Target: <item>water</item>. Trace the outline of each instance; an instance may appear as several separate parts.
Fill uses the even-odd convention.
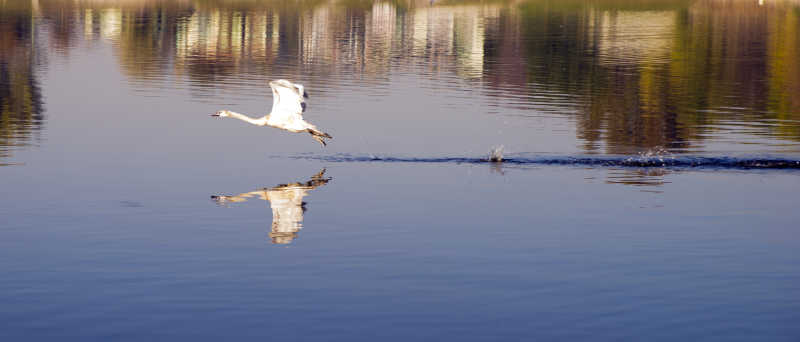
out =
[[[546,1],[450,2],[68,1],[0,1],[0,189],[0,336],[4,340],[217,340],[221,339],[350,340],[745,340],[796,341],[800,336],[800,284],[797,197],[800,179],[800,4],[793,1]],[[304,84],[310,95],[307,119],[335,137],[325,149],[307,136],[208,116],[223,108],[259,117],[269,111],[271,95],[267,82],[281,77]]]

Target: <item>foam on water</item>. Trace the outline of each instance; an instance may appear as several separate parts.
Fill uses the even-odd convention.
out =
[[[495,146],[491,148],[489,153],[488,160],[488,161],[493,162],[503,162],[503,154],[504,146],[502,145],[498,145],[500,146]]]

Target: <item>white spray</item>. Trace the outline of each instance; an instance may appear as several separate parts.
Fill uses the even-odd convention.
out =
[[[504,146],[502,145],[498,145],[500,146],[495,146],[490,149],[489,154],[488,161],[491,162],[499,163],[503,161],[503,152]]]

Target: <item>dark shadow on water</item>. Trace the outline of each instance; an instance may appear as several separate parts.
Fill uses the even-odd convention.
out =
[[[244,202],[251,198],[257,198],[269,202],[272,210],[272,222],[269,237],[273,244],[289,244],[297,237],[297,233],[302,227],[303,216],[306,210],[306,202],[302,201],[309,191],[328,183],[332,178],[323,176],[326,170],[322,170],[305,182],[295,182],[233,195],[212,195],[211,199],[219,205],[225,207],[232,203]]]

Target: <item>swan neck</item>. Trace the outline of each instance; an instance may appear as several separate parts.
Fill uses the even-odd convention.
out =
[[[257,119],[252,118],[246,115],[234,112],[229,112],[229,116],[235,118],[256,125],[263,125],[265,121],[266,122],[265,118]]]

